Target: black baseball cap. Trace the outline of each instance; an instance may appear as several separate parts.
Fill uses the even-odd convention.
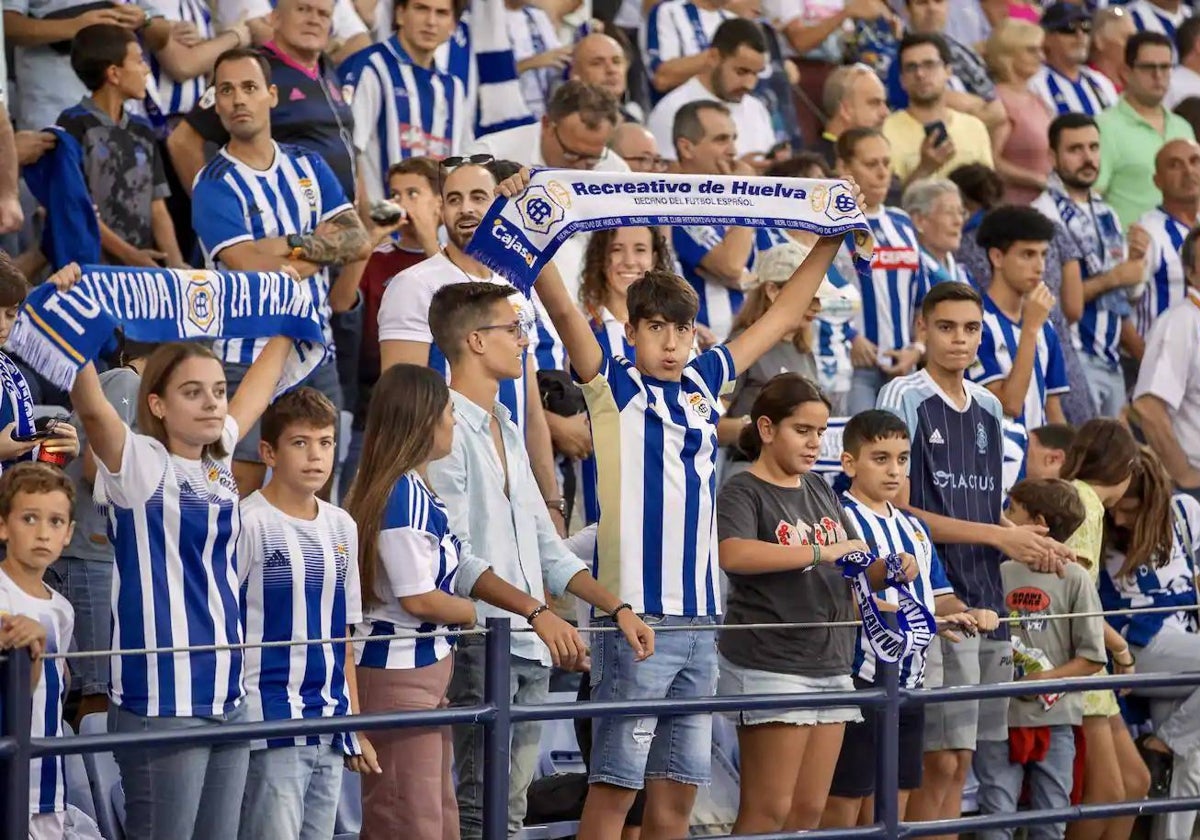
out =
[[[1056,2],[1047,7],[1044,11],[1041,20],[1041,25],[1044,30],[1051,32],[1068,32],[1081,22],[1090,22],[1090,17],[1087,11],[1083,6],[1068,2]]]

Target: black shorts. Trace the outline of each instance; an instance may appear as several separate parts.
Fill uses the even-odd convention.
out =
[[[881,732],[883,708],[878,707],[863,707],[863,722],[846,725],[842,747],[831,786],[830,795],[848,798],[859,798],[873,795],[875,790],[876,758]],[[899,725],[899,753],[898,766],[899,788],[903,790],[914,790],[921,786],[923,770],[925,713],[923,704],[901,707]],[[855,678],[855,686],[859,689],[874,688],[873,684]]]

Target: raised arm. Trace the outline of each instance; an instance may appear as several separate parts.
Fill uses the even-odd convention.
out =
[[[240,436],[244,436],[247,430],[253,427],[272,400],[287,358],[293,343],[288,337],[276,336],[270,340],[248,370],[242,383],[229,403],[228,412],[236,420]],[[90,428],[88,440],[93,440]]]
[[[784,336],[798,328],[802,319],[842,244],[842,236],[820,238],[805,259],[793,274],[779,295],[760,319],[726,345],[733,359],[736,371],[748,370],[759,358],[782,340]]]
[[[604,362],[603,351],[584,315],[571,298],[553,261],[549,261],[539,276],[535,288],[542,303],[550,317],[563,342],[572,368],[581,381],[587,382],[599,375]]]

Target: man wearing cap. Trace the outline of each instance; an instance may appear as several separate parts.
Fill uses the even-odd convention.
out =
[[[1045,64],[1030,82],[1031,89],[1040,95],[1057,114],[1080,113],[1094,116],[1116,103],[1118,95],[1113,83],[1105,76],[1087,66],[1091,32],[1091,21],[1086,10],[1081,6],[1066,2],[1057,2],[1048,7],[1043,14],[1041,25],[1045,33],[1044,47]]]

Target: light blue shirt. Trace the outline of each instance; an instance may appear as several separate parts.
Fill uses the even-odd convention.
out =
[[[451,531],[463,545],[455,589],[461,594],[469,593],[482,573],[490,567],[497,576],[541,602],[546,590],[556,596],[563,594],[570,579],[588,567],[574,556],[557,534],[526,453],[524,439],[506,407],[497,401],[490,413],[452,389],[451,395],[457,420],[451,454],[429,465],[427,479],[446,507]],[[550,666],[549,650],[533,632],[513,632],[512,654]],[[524,618],[482,602],[476,604],[480,623],[489,616],[510,617],[514,630],[529,627]],[[494,415],[499,423],[508,473],[508,491],[506,495],[504,469],[494,445],[489,423]]]

